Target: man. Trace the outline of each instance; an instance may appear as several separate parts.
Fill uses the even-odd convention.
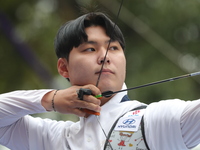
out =
[[[130,139],[135,133],[131,131],[120,131],[120,138],[114,140],[119,141],[118,147],[114,147],[111,140],[106,141],[106,137],[117,119],[127,112],[133,109],[146,105],[136,101],[127,101],[126,92],[116,94],[111,97],[99,99],[94,96],[106,91],[117,91],[126,88],[124,83],[126,63],[124,52],[125,45],[122,33],[118,27],[113,28],[114,24],[108,17],[101,13],[89,13],[67,23],[60,28],[55,41],[56,53],[58,57],[58,71],[63,77],[68,79],[72,85],[70,88],[61,90],[42,90],[16,91],[0,95],[0,144],[4,145],[14,150],[66,150],[70,149],[75,150],[100,150],[107,146],[107,149],[126,149],[131,149],[132,146],[136,149],[142,149],[130,143]],[[169,100],[151,104],[144,110],[133,111],[136,113],[144,112],[144,132],[147,144],[145,149],[149,148],[152,150],[184,150],[195,147],[200,141],[199,121],[200,117],[200,100],[189,102],[178,100]],[[80,116],[80,121],[75,123],[70,121],[55,121],[47,119],[33,118],[28,114],[40,113],[53,110],[65,114],[71,113]],[[80,88],[92,91],[91,95],[82,95],[84,100],[80,100],[79,94]],[[90,115],[85,110],[100,112],[100,116]],[[123,124],[132,124],[134,120],[127,119]],[[100,73],[101,75],[97,88],[96,85]],[[108,51],[106,59],[104,59],[107,49]],[[104,64],[101,72],[102,63]],[[141,126],[138,125],[138,131]],[[112,133],[111,137],[115,138]]]

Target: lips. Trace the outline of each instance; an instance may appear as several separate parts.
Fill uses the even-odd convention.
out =
[[[94,74],[99,74],[100,72],[105,73],[109,73],[114,74],[114,72],[109,69],[102,69],[102,71],[99,71]]]

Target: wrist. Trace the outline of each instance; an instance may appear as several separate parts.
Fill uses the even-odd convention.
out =
[[[56,113],[55,104],[54,103],[55,97],[58,91],[58,88],[54,93],[51,103],[52,104],[52,108]]]
[[[41,101],[42,106],[47,110],[45,111],[53,111],[55,109],[55,104],[52,105],[52,100],[54,104],[55,96],[54,94],[56,94],[58,90],[53,90],[49,92],[44,95]],[[54,109],[53,108],[52,106],[54,105]]]

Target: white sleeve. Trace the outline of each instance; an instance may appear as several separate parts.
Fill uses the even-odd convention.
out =
[[[150,104],[147,108],[144,116],[145,130],[145,134],[148,145],[149,146],[151,150],[188,150],[188,148],[185,142],[185,137],[183,140],[182,132],[186,133],[189,130],[185,129],[182,129],[182,128],[184,124],[183,122],[188,119],[182,119],[182,114],[188,103],[188,102],[183,101],[179,100],[169,100],[165,101],[162,101]],[[196,128],[192,131],[195,132]],[[191,122],[189,123],[187,124],[191,124]]]
[[[183,139],[185,143],[188,148],[193,148],[199,144],[200,142],[200,100],[195,100],[197,101],[189,101],[187,106],[185,108],[181,117],[181,126]]]
[[[28,114],[41,113],[46,111],[42,105],[41,104],[41,100],[44,95],[51,90],[29,90],[27,91],[16,91],[8,93],[2,94],[0,94],[0,128],[6,126],[7,126],[15,122],[22,117]]]
[[[0,94],[0,144],[10,147],[15,145],[15,149],[23,149],[27,148],[28,144],[28,133],[27,135],[28,129],[27,131],[28,121],[30,116],[24,116],[28,114],[41,113],[46,111],[42,105],[41,104],[41,100],[44,95],[51,90],[30,90],[28,91],[16,91],[8,93],[2,94]],[[21,144],[19,143],[27,143],[25,144]]]

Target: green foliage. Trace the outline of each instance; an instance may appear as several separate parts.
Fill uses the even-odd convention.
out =
[[[185,74],[191,72],[199,71],[199,49],[200,45],[199,40],[200,18],[197,16],[200,12],[200,1],[189,1],[171,0],[167,1],[161,0],[135,0],[133,1],[124,1],[124,5],[134,16],[130,21],[123,24],[122,21],[122,29],[125,35],[127,43],[126,53],[127,57],[127,77],[126,81],[128,87],[132,87],[152,82]],[[199,77],[194,77],[168,83],[166,83],[128,92],[131,99],[136,99],[148,103],[165,99],[178,98],[186,100],[199,98],[199,85],[200,81]],[[152,32],[145,31],[146,29],[142,26],[139,27],[143,29],[145,34],[139,32],[137,28],[132,26],[133,23],[140,25],[136,19],[143,22]],[[128,16],[127,14],[124,14],[122,18]],[[173,49],[168,49],[169,44]],[[154,35],[158,35],[158,37]]]

